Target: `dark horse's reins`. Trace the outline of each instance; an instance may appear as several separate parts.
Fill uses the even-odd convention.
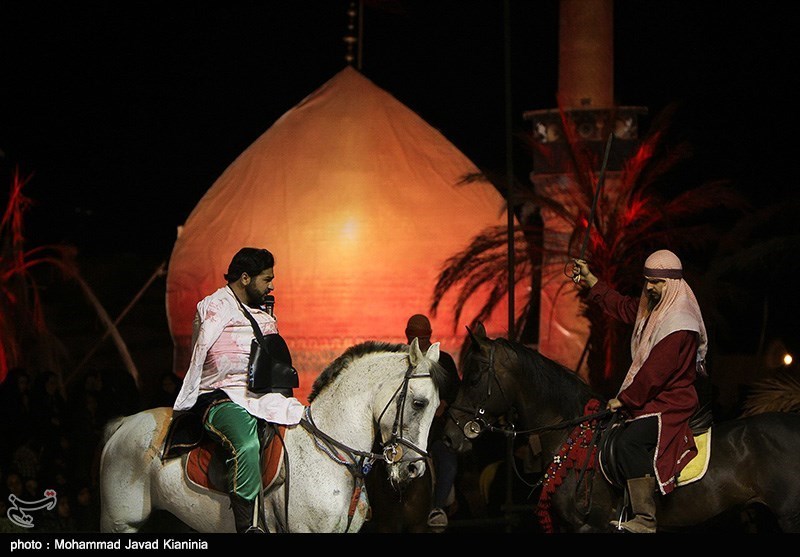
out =
[[[513,426],[509,427],[497,427],[488,422],[484,417],[485,413],[485,405],[492,395],[492,385],[496,383],[501,394],[509,407],[513,406],[506,395],[497,377],[494,364],[495,345],[492,344],[489,355],[488,372],[490,377],[487,383],[486,395],[476,408],[469,408],[458,405],[452,405],[448,410],[448,415],[463,431],[466,438],[473,439],[482,431],[486,430],[512,436],[524,434],[534,434],[546,431],[561,429],[577,425],[586,421],[604,417],[611,412],[606,410],[589,415],[579,417],[527,430],[515,430]],[[450,412],[450,408],[461,411],[468,414],[473,412],[473,418],[462,426]]]
[[[489,354],[488,370],[489,378],[487,385],[486,394],[480,404],[474,408],[468,408],[458,405],[452,405],[447,412],[447,416],[460,428],[467,439],[474,439],[483,431],[497,432],[510,437],[522,435],[532,435],[577,426],[584,423],[604,418],[613,413],[608,409],[543,426],[526,430],[516,430],[512,423],[508,426],[496,427],[485,419],[485,405],[492,395],[492,385],[496,383],[501,394],[508,404],[509,408],[513,407],[505,393],[494,369],[495,344],[492,344]],[[534,490],[544,482],[544,475],[534,484],[528,484],[517,469],[515,459],[511,458],[512,467],[519,480]],[[462,426],[449,410],[458,410],[467,414],[473,413],[473,418]],[[579,484],[588,465],[589,457],[586,458],[577,483]],[[599,443],[598,435],[594,435],[592,441],[592,449]],[[588,454],[591,455],[591,449]]]
[[[523,435],[533,435],[549,431],[553,431],[572,427],[606,417],[613,412],[607,409],[598,412],[555,423],[526,430],[516,430],[513,425],[497,427],[491,424],[482,418],[475,418],[464,424],[464,431],[470,430],[470,434],[465,433],[466,438],[473,439],[483,431],[499,433],[512,438]],[[540,486],[544,480],[543,476],[534,484],[527,483],[517,468],[516,462],[512,457],[511,461],[512,467],[518,479],[533,490]],[[595,434],[591,445],[596,446],[599,442],[599,438]],[[588,459],[581,470],[581,479],[588,464]],[[448,415],[456,424],[460,425],[451,414]],[[483,409],[477,409],[476,414],[483,414]],[[452,408],[466,411],[466,409],[453,406]]]
[[[354,478],[354,490],[348,515],[347,532],[352,521],[356,505],[362,491],[365,477],[370,471],[376,460],[382,460],[388,463],[396,463],[403,459],[403,445],[420,455],[416,460],[423,460],[429,455],[425,450],[403,437],[404,403],[407,395],[410,379],[431,377],[431,374],[413,374],[414,368],[410,363],[402,381],[383,409],[378,420],[378,424],[390,406],[392,401],[396,400],[397,408],[391,435],[389,439],[381,445],[383,451],[379,453],[354,449],[335,439],[318,428],[312,418],[310,405],[305,408],[303,417],[300,421],[300,425],[313,436],[318,447],[336,462],[345,466]],[[345,457],[340,456],[336,449],[344,453]],[[288,513],[287,515],[287,530],[288,528]]]

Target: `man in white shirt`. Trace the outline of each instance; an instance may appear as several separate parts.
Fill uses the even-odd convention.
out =
[[[266,249],[244,247],[234,256],[224,277],[228,283],[198,303],[193,326],[193,348],[189,367],[174,405],[175,410],[192,410],[201,413],[205,429],[229,451],[230,456],[226,461],[228,469],[228,486],[237,532],[265,532],[260,498],[261,486],[259,419],[274,423],[293,425],[299,423],[305,407],[296,399],[276,393],[256,394],[247,390],[247,371],[254,330],[244,311],[250,313],[264,334],[278,333],[276,319],[260,307],[273,288],[274,272],[274,256]]]

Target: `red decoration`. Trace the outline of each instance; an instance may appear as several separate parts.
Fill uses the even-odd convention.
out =
[[[554,457],[545,473],[542,489],[536,512],[541,525],[545,533],[554,533],[551,512],[551,499],[556,490],[563,482],[569,471],[577,465],[581,465],[587,461],[587,453],[591,447],[591,451],[586,470],[594,469],[597,464],[597,446],[591,446],[597,419],[593,420],[581,423],[573,429],[559,451]],[[591,399],[584,407],[584,416],[598,413],[601,408],[598,399]]]

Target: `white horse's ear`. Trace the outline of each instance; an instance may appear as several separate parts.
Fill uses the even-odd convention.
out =
[[[427,349],[426,357],[431,360],[437,362],[439,361],[440,353],[440,342],[435,342]]]
[[[409,360],[412,367],[416,367],[422,361],[423,355],[419,347],[419,342],[417,337],[414,337],[410,345],[409,356]]]

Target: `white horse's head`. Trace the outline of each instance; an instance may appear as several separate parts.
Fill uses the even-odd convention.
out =
[[[407,368],[393,374],[394,380],[386,382],[377,399],[386,401],[375,408],[383,449],[390,481],[397,487],[402,487],[412,480],[423,475],[426,467],[425,461],[429,431],[439,404],[439,386],[443,384],[445,374],[438,363],[440,350],[438,342],[431,345],[424,355],[420,349],[418,341],[415,337],[409,346]]]

